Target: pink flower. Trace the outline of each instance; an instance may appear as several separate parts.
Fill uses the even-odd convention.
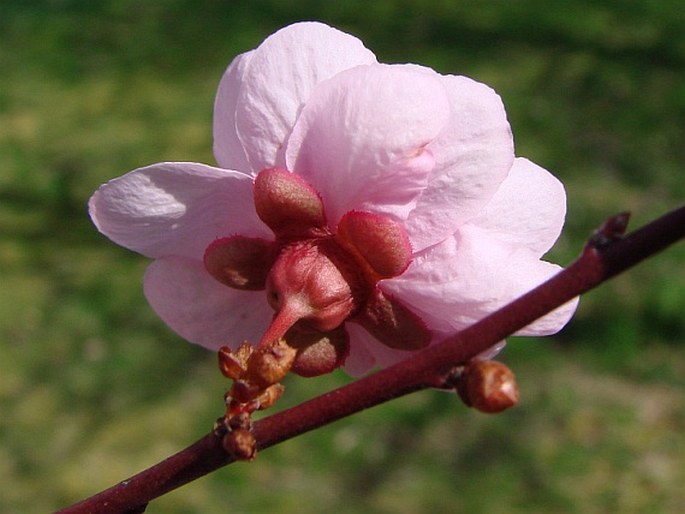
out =
[[[145,294],[156,313],[183,338],[212,349],[281,336],[286,331],[306,325],[298,334],[326,333],[341,344],[337,362],[354,374],[394,362],[414,350],[465,327],[554,275],[561,268],[540,259],[558,238],[565,216],[565,193],[562,184],[547,171],[525,159],[515,157],[511,132],[500,97],[488,87],[463,76],[442,75],[420,65],[382,65],[358,39],[320,23],[297,23],[269,36],[258,48],[235,58],[219,84],[214,113],[214,150],[219,168],[197,163],[159,163],[133,171],[100,187],[90,200],[90,215],[100,231],[117,243],[154,259],[144,278]],[[557,332],[573,314],[577,302],[570,302],[520,332],[531,336]]]

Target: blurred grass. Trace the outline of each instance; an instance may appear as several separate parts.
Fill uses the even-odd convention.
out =
[[[556,173],[567,185],[569,200],[568,228],[550,258],[567,264],[579,250],[585,237],[608,215],[629,208],[637,226],[682,202],[685,195],[685,18],[680,1],[570,1],[554,4],[539,0],[476,2],[419,0],[364,2],[275,1],[6,1],[0,7],[0,511],[7,513],[45,512],[64,506],[147,467],[205,433],[220,412],[223,387],[211,354],[178,340],[148,309],[140,289],[145,260],[109,243],[90,225],[84,205],[97,185],[130,169],[161,160],[211,161],[211,109],[218,80],[232,56],[253,47],[281,25],[303,19],[320,19],[358,35],[385,62],[420,62],[446,73],[464,73],[493,86],[505,98],[519,152]],[[524,397],[521,407],[494,418],[465,410],[450,395],[427,391],[372,410],[264,452],[254,464],[227,467],[152,504],[147,512],[384,512],[679,512],[685,502],[685,351],[685,249],[682,244],[586,296],[574,321],[558,336],[544,340],[513,339],[503,357],[519,374]],[[289,380],[284,407],[349,380],[338,374],[315,380]]]

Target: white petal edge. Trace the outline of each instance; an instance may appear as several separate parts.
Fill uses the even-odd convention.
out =
[[[269,325],[273,316],[273,311],[268,305],[263,291],[251,292],[235,290],[221,284],[212,278],[205,270],[201,262],[180,257],[168,257],[155,260],[147,269],[144,279],[144,292],[152,308],[167,325],[184,339],[212,350],[216,350],[225,345],[235,348],[246,340],[254,344],[259,340]]]
[[[177,163],[167,162],[153,165],[135,170],[103,185],[94,193],[89,202],[90,216],[99,230],[116,243],[150,257],[178,255],[201,259],[205,249],[214,239],[239,233],[247,236],[273,238],[271,232],[258,218],[254,207],[252,178],[242,173],[195,163]]]
[[[214,138],[213,149],[216,160],[220,167],[248,172],[250,167],[246,154],[238,135],[236,125],[236,113],[242,80],[246,69],[254,51],[250,51],[237,56],[228,67],[221,79],[215,99],[213,121],[213,134]]]

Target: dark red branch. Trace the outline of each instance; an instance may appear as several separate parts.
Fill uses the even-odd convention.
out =
[[[360,411],[417,390],[440,385],[451,368],[466,361],[568,301],[685,237],[685,207],[680,207],[626,237],[622,235],[627,223],[627,213],[609,219],[592,237],[578,259],[547,282],[459,333],[391,367],[255,423],[253,430],[260,450]],[[142,512],[147,502],[231,462],[217,437],[211,433],[175,455],[127,480],[60,512],[64,514],[93,514]]]

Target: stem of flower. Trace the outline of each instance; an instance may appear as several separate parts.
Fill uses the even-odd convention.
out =
[[[550,280],[480,321],[440,343],[430,347],[391,367],[279,413],[256,422],[253,429],[258,449],[263,449],[357,412],[411,392],[430,387],[441,387],[453,367],[466,361],[561,305],[685,237],[685,205],[669,213],[627,236],[622,237],[627,221],[626,213],[612,217],[593,235],[578,259]],[[57,514],[97,514],[142,512],[149,501],[233,461],[222,448],[220,438],[210,433],[189,447],[137,475],[71,507],[62,510]]]
[[[283,337],[288,330],[302,317],[302,313],[297,310],[292,303],[281,306],[261,340],[257,346],[258,347],[263,347]]]

